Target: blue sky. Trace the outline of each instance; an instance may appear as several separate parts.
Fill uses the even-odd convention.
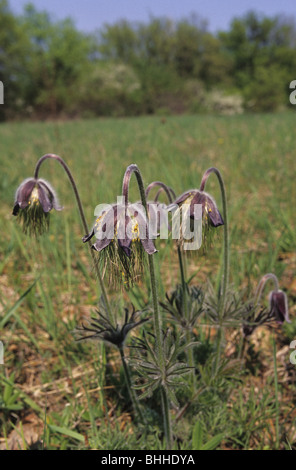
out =
[[[196,13],[208,21],[209,30],[213,32],[227,29],[233,17],[242,15],[251,9],[270,16],[280,13],[296,18],[296,0],[290,0],[237,0],[82,0],[50,0],[32,0],[31,2],[40,10],[46,10],[52,14],[54,19],[61,19],[71,16],[79,30],[91,32],[100,27],[105,23],[113,23],[121,19],[127,19],[131,21],[148,21],[150,16],[167,16],[174,20],[187,17],[192,13]],[[9,0],[10,7],[16,13],[21,13],[24,5],[29,2],[26,0]]]

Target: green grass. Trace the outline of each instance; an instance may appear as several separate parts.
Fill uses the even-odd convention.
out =
[[[0,336],[5,348],[5,365],[0,365],[0,445],[10,447],[12,433],[19,435],[19,445],[28,448],[35,428],[39,448],[160,449],[164,447],[157,397],[148,400],[146,406],[150,424],[147,433],[138,433],[132,415],[117,352],[101,345],[74,343],[72,331],[84,316],[88,316],[98,303],[98,291],[87,248],[80,242],[83,234],[71,188],[61,167],[55,161],[45,161],[39,176],[46,179],[55,187],[64,211],[51,213],[50,232],[37,241],[24,236],[11,213],[15,190],[25,177],[33,176],[35,164],[44,153],[57,153],[68,163],[76,179],[91,227],[96,204],[113,202],[120,193],[124,171],[130,163],[137,163],[147,184],[155,180],[164,181],[179,194],[186,190],[199,187],[201,176],[208,167],[216,166],[224,177],[229,205],[231,249],[230,282],[243,296],[252,292],[263,273],[273,272],[279,277],[281,288],[288,292],[292,326],[277,329],[279,417],[274,395],[272,336],[263,328],[251,342],[247,364],[238,383],[228,376],[214,384],[205,364],[200,380],[201,394],[183,419],[175,419],[179,412],[172,411],[176,448],[187,449],[215,445],[219,448],[275,448],[277,439],[276,424],[279,420],[280,449],[296,448],[295,419],[295,366],[290,366],[287,346],[294,337],[296,287],[294,283],[296,238],[295,229],[296,174],[294,133],[296,117],[292,111],[273,115],[247,115],[231,117],[199,116],[169,117],[165,120],[155,117],[120,119],[101,119],[69,122],[7,123],[0,125],[0,223],[1,227],[0,272]],[[214,283],[222,252],[222,234],[207,254],[189,258],[189,275],[198,271],[193,282],[203,286],[209,280]],[[170,245],[160,249],[156,259],[161,275],[161,297],[179,281],[177,255]],[[131,299],[137,308],[142,306],[149,297],[145,281],[128,295],[123,293],[124,300]],[[215,178],[211,177],[206,187],[221,208],[219,188]],[[236,330],[226,336],[229,355],[234,354]],[[208,334],[201,332],[202,349],[207,358]],[[131,200],[139,199],[135,179],[130,195]],[[109,290],[112,300],[121,302],[117,292]]]

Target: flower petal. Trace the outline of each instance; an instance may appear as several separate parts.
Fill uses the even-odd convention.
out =
[[[38,179],[38,185],[45,189],[46,190],[53,208],[58,211],[60,211],[64,208],[63,207],[59,205],[58,199],[56,194],[51,185],[46,181],[42,179]]]
[[[202,215],[204,215],[204,211],[206,203],[206,198],[205,194],[199,191],[196,191],[196,193],[193,198],[190,204],[190,216],[191,218],[195,218],[195,213],[194,206],[197,205],[202,205]]]
[[[157,251],[152,240],[150,239],[141,239],[141,242],[144,249],[149,255],[151,255],[157,252]]]
[[[279,290],[277,291],[272,291],[269,298],[271,313],[278,323],[282,323],[285,321],[289,323],[291,323],[290,318],[289,320],[288,306],[287,297],[286,295],[283,291]]]
[[[19,202],[18,204],[17,201],[14,205],[12,215],[16,216],[19,212],[20,208]]]
[[[118,244],[122,249],[129,258],[131,254],[132,232],[132,221],[129,215],[127,215],[127,206],[121,206],[117,214],[117,223],[118,235],[117,233]]]
[[[178,204],[177,205],[181,204],[186,201],[186,199],[190,198],[190,197],[195,195],[198,191],[196,190],[190,190],[185,192],[176,199],[172,204],[174,205]]]
[[[33,178],[29,178],[24,181],[19,187],[16,193],[15,202],[16,203],[18,203],[20,209],[23,209],[28,206],[29,200],[32,192],[36,184],[36,180]]]
[[[50,212],[53,207],[53,205],[50,199],[48,191],[40,184],[38,184],[38,197],[43,210],[46,213]]]
[[[225,224],[214,200],[210,195],[202,191],[198,191],[192,200],[190,210],[190,217],[194,219],[194,204],[202,204],[202,212],[204,216],[205,213],[209,218],[210,222],[213,227],[217,227]]]
[[[218,209],[215,211],[213,211],[208,214],[211,224],[213,227],[217,227],[225,224],[222,217]]]
[[[83,243],[84,243],[90,240],[94,235],[94,227],[91,232],[83,237],[82,239]]]
[[[89,240],[95,235],[97,239],[103,242],[105,239],[105,243],[95,243],[94,245],[98,247],[102,247],[97,251],[99,251],[109,244],[114,238],[115,234],[115,227],[117,218],[116,211],[112,205],[109,209],[101,213],[100,217],[96,221],[90,234],[83,237],[83,243]]]
[[[149,237],[146,212],[145,214],[140,206],[138,212],[136,216],[137,224],[138,222],[139,236],[140,240],[144,249],[148,254],[152,254],[156,252],[158,252],[157,251],[151,238],[149,238]]]
[[[92,246],[93,249],[99,252],[108,246],[111,242],[111,240],[107,238],[102,238],[104,239],[97,239],[95,243]]]

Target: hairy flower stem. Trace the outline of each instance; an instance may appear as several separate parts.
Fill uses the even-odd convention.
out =
[[[143,415],[139,405],[137,397],[133,388],[132,389],[132,384],[129,369],[125,359],[124,350],[123,346],[122,345],[119,349],[122,363],[125,377],[126,383],[131,401],[135,412],[142,423],[145,423],[146,421]]]
[[[178,257],[180,269],[181,282],[182,286],[183,296],[183,303],[184,313],[187,324],[188,327],[189,325],[189,314],[188,310],[187,293],[187,289],[186,278],[185,269],[183,257],[180,247],[178,245]]]
[[[178,253],[178,257],[180,269],[181,281],[183,293],[183,305],[185,318],[189,324],[188,304],[187,301],[187,293],[186,276],[184,260],[182,252],[179,246],[177,248]],[[163,191],[165,191],[166,194],[168,198],[169,203],[172,204],[173,200],[173,196],[175,199],[175,196],[172,189],[167,187],[163,183],[159,182],[155,182],[150,185],[149,185],[146,190],[146,197],[149,192],[151,186],[160,186]]]
[[[279,448],[280,437],[279,420],[280,409],[279,406],[279,401],[278,378],[277,366],[276,353],[276,345],[275,334],[273,334],[273,351],[274,373],[275,399],[275,411],[276,409],[275,426],[276,440],[275,447],[277,451]],[[257,306],[259,303],[262,296],[263,291],[267,281],[271,280],[274,283],[275,291],[279,291],[279,285],[277,277],[272,273],[268,273],[262,277],[257,287],[255,295],[254,305]]]
[[[154,264],[153,255],[148,255],[151,284],[154,312],[154,325],[156,336],[156,341],[157,351],[159,355],[160,363],[163,369],[164,364],[164,360],[162,348],[162,324],[159,310],[158,293],[156,284],[156,280]],[[137,180],[142,204],[148,217],[147,201],[146,198],[143,180],[139,169],[136,164],[131,164],[127,169],[125,173],[123,181],[122,194],[125,199],[125,203],[127,203],[128,199],[130,179],[134,172]]]
[[[156,341],[156,352],[159,358],[159,363],[160,367],[164,372],[165,368],[165,360],[162,346],[163,342],[162,323],[159,310],[159,302],[153,255],[148,255],[149,265],[149,270],[153,303],[154,317],[154,326]],[[122,194],[125,199],[125,203],[128,203],[128,196],[130,180],[133,173],[135,173],[140,194],[142,204],[145,210],[147,218],[148,220],[148,211],[144,185],[141,173],[137,165],[132,163],[126,170],[123,181]],[[161,387],[164,428],[167,444],[167,448],[171,448],[171,427],[169,409],[169,403],[166,391]]]
[[[265,285],[268,280],[272,280],[274,284],[275,288],[275,292],[279,290],[279,285],[277,277],[273,273],[269,273],[265,275],[264,275],[260,281],[257,287],[256,293],[255,294],[255,298],[254,305],[257,306],[261,298]]]
[[[209,176],[211,173],[215,173],[217,177],[219,182],[222,200],[223,209],[224,233],[224,241],[223,264],[223,276],[222,281],[221,296],[219,306],[219,311],[222,316],[224,312],[224,310],[227,290],[228,286],[229,274],[229,239],[228,216],[228,208],[227,203],[226,192],[224,182],[222,176],[220,172],[217,168],[213,167],[207,170],[203,175],[200,187],[200,191],[204,191],[205,186]]]
[[[150,183],[147,187],[145,192],[146,198],[146,200],[148,200],[148,196],[150,192],[154,187],[158,187],[160,188],[156,195],[155,199],[154,197],[154,202],[157,202],[158,198],[161,193],[161,192],[165,192],[167,196],[169,203],[171,204],[176,197],[176,195],[173,190],[173,189],[169,187],[163,183],[159,181],[157,181]]]
[[[188,299],[188,291],[186,281],[187,276],[186,273],[186,267],[185,262],[181,248],[179,246],[177,247],[180,272],[182,289],[182,293],[184,314],[188,327],[186,331],[186,339],[189,345],[191,339],[191,335],[189,329],[189,324]],[[147,186],[145,195],[147,200],[149,192],[155,187],[160,187],[160,188],[153,202],[157,201],[158,197],[161,192],[165,192],[170,205],[176,197],[176,196],[173,190],[160,181],[156,181],[151,183]],[[192,382],[194,385],[195,378],[194,365],[194,361],[192,347],[187,352],[187,357],[188,365],[193,369],[192,376]]]
[[[39,171],[42,164],[46,159],[53,159],[59,162],[65,171],[69,179],[74,192],[81,220],[85,233],[89,232],[81,199],[73,176],[68,166],[65,162],[60,156],[53,154],[46,154],[39,159],[36,165],[34,176],[37,180],[39,173]],[[116,323],[113,316],[109,303],[106,291],[102,277],[98,266],[96,260],[95,254],[91,247],[91,241],[88,242],[93,263],[99,283],[105,307],[110,321],[113,326],[116,327]]]
[[[276,356],[276,345],[275,334],[273,334],[273,352],[274,370],[274,374],[275,394],[275,404],[276,414],[275,421],[276,441],[276,450],[280,449],[279,448],[280,437],[279,422],[279,416],[280,412],[279,405],[279,400],[278,379],[277,365]]]
[[[186,332],[186,338],[188,345],[191,341],[191,333],[189,327],[190,317],[189,319],[188,302],[188,289],[187,285],[186,280],[185,266],[182,251],[178,245],[178,257],[180,269],[181,282],[182,286],[183,302],[184,314],[186,321],[187,325]],[[193,349],[190,347],[187,351],[187,359],[189,367],[192,368],[192,375],[191,373],[192,381],[193,391],[195,391],[196,385],[194,365]]]
[[[219,182],[222,200],[223,210],[224,232],[223,264],[223,269],[222,286],[220,290],[219,307],[219,325],[217,341],[217,352],[215,364],[215,371],[217,371],[220,359],[221,351],[221,347],[223,343],[223,338],[224,334],[223,327],[223,318],[227,293],[229,277],[229,257],[230,253],[229,244],[228,211],[225,185],[221,174],[219,170],[214,167],[210,167],[203,175],[200,187],[200,191],[204,191],[205,186],[209,176],[211,173],[215,173]]]
[[[222,324],[220,324],[218,328],[217,334],[216,345],[216,355],[214,363],[213,373],[216,375],[218,371],[220,360],[221,355],[221,351],[224,340],[224,328]]]
[[[166,446],[167,450],[171,450],[172,448],[172,436],[171,431],[170,416],[169,403],[165,389],[162,386],[160,390],[161,395],[161,399],[163,414],[164,424],[164,428],[166,440]]]

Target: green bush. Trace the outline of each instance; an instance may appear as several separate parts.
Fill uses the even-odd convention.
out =
[[[253,81],[244,89],[245,103],[246,109],[256,112],[272,112],[282,107],[285,102],[285,90],[284,88],[286,84],[284,73],[275,65],[268,67],[260,66],[256,69]]]

